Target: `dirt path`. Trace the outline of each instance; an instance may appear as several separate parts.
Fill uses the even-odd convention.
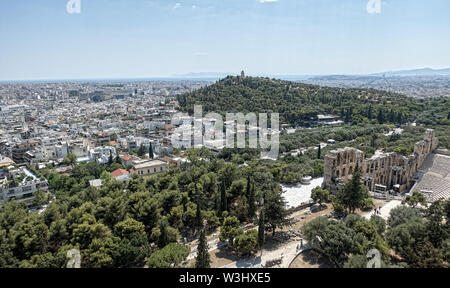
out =
[[[294,238],[282,243],[274,240],[270,234],[267,234],[267,240],[262,251],[262,257],[259,252],[253,257],[241,259],[229,249],[218,249],[211,252],[212,267],[237,268],[251,267],[256,268],[266,264],[269,261],[281,259],[281,263],[275,267],[287,268],[292,260],[295,258],[298,252],[297,248],[299,244],[299,240]],[[294,223],[290,226],[286,226],[281,229],[277,229],[276,232],[286,232],[290,230],[299,231],[302,226],[316,218],[332,212],[332,206],[330,203],[325,209],[315,213],[311,213],[309,208],[292,213],[290,216]]]
[[[303,255],[303,252],[297,257],[298,252],[297,247],[300,241],[294,238],[282,243],[273,240],[271,234],[266,234],[267,240],[263,248],[262,255],[258,252],[255,256],[247,258],[241,258],[230,248],[225,245],[227,244],[218,241],[219,230],[207,237],[211,259],[211,266],[216,268],[221,267],[231,268],[242,267],[260,267],[268,261],[274,260],[282,258],[281,264],[276,267],[288,267],[291,261],[295,258],[294,262],[292,263],[291,267],[321,267],[321,265],[328,266],[327,262],[319,256],[314,256],[312,251]],[[323,210],[313,213],[307,208],[293,213],[289,216],[292,220],[293,224],[276,230],[276,232],[300,231],[303,225],[321,216],[329,215],[333,212],[333,208],[331,204],[327,204]],[[195,261],[197,245],[197,240],[190,242],[191,253],[188,257],[188,261],[186,266],[192,265]],[[374,200],[375,207],[385,206],[389,202],[382,200]],[[362,211],[358,210],[356,213],[369,218],[373,211]]]
[[[288,268],[333,268],[336,266],[327,258],[312,250],[308,250],[299,254],[291,264]]]

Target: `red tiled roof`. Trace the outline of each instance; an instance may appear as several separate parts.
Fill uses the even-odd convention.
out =
[[[118,169],[116,170],[112,172],[111,171],[112,176],[116,178],[117,177],[124,175],[128,175],[130,173],[126,170],[122,169]]]
[[[131,156],[129,155],[121,155],[123,156],[119,156],[122,160],[127,161],[131,160]]]

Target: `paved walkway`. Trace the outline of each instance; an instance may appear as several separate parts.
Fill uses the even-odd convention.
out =
[[[211,252],[224,246],[226,246],[229,244],[225,242],[219,242],[221,241],[217,238],[213,240],[208,242],[208,247],[209,247],[208,251]],[[191,247],[191,251],[186,260],[190,260],[196,258],[197,256],[197,249],[198,245],[196,245]]]
[[[397,200],[392,200],[387,203],[380,209],[381,215],[378,216],[380,216],[385,220],[387,220],[389,216],[391,210],[396,207],[401,205],[401,201]],[[366,219],[370,219],[371,216],[374,215],[374,211],[372,211],[368,213],[363,215]]]
[[[302,250],[297,250],[297,246],[299,245],[299,241],[293,241],[286,244],[282,244],[272,250],[263,250],[262,256],[258,251],[257,256],[239,260],[221,267],[219,268],[261,268],[261,265],[265,265],[269,261],[278,259],[282,257],[282,263],[276,267],[287,268],[292,261],[298,254]]]

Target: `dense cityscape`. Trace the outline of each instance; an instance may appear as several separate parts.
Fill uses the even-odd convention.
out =
[[[394,221],[408,222],[412,215],[420,216],[427,209],[441,209],[442,217],[448,209],[450,194],[450,158],[448,132],[448,100],[434,96],[420,113],[403,113],[397,102],[405,97],[385,92],[369,93],[365,101],[355,100],[354,90],[326,90],[339,102],[351,101],[352,108],[342,109],[337,105],[326,106],[330,99],[322,96],[319,87],[272,79],[247,77],[243,71],[237,76],[229,76],[215,83],[197,80],[122,82],[13,83],[1,85],[1,124],[0,128],[2,227],[2,242],[5,247],[1,265],[5,267],[62,267],[67,263],[66,253],[72,249],[81,250],[79,266],[88,267],[187,267],[201,265],[211,267],[365,267],[365,251],[371,247],[382,253],[384,267],[444,267],[448,256],[445,223],[433,223],[442,227],[441,239],[429,239],[423,245],[439,244],[426,255],[404,252],[395,235],[410,226],[395,228]],[[296,87],[313,94],[308,101],[321,103],[316,111],[300,111],[295,121],[282,113],[280,130],[271,129],[225,121],[225,128],[233,127],[233,138],[241,131],[248,138],[255,129],[261,135],[279,133],[281,155],[272,159],[261,158],[262,147],[241,149],[212,143],[204,138],[198,143],[191,129],[200,122],[200,133],[213,129],[219,118],[203,117],[199,119],[189,114],[191,103],[202,104],[207,111],[214,110],[208,94],[213,92],[223,112],[234,112],[236,105],[247,105],[234,97],[245,90],[249,97],[266,97],[249,91],[263,89],[271,84],[273,96],[290,84],[290,97],[306,97]],[[318,224],[327,226],[342,222],[342,236],[354,233],[355,239],[334,239],[351,246],[327,247],[310,235],[327,232],[321,230],[312,232]],[[249,104],[263,112],[269,102],[254,98]],[[376,228],[372,234],[361,234],[355,224]],[[430,126],[428,109],[437,109],[434,114],[436,124]],[[410,106],[423,105],[423,101],[410,99]],[[400,256],[389,256],[389,249],[396,251]],[[414,246],[419,254],[425,246]],[[427,257],[421,263],[416,257]],[[377,106],[380,99],[387,104]],[[429,225],[425,217],[421,225]],[[239,111],[250,110],[243,106]]]
[[[302,285],[308,276],[321,285],[322,280],[349,282],[355,270],[369,282],[380,284],[379,272],[393,271],[402,285],[417,268],[444,274],[450,263],[450,75],[449,2],[445,0],[413,1],[347,0],[195,0],[109,1],[62,0],[58,1],[0,1],[0,208],[0,275],[12,274],[16,281],[53,281],[53,274],[61,273],[67,282],[86,281],[77,275],[91,272],[103,285],[118,278],[131,284],[136,278],[122,273],[143,274],[145,284],[181,287],[280,286],[283,279]],[[38,271],[37,277],[22,277],[23,271]],[[338,270],[338,277],[320,275]]]

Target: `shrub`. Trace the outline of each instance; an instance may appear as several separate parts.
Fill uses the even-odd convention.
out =
[[[250,255],[256,251],[257,251],[258,245],[257,241],[258,235],[258,231],[253,229],[246,232],[236,237],[235,241],[238,252],[243,255]]]

